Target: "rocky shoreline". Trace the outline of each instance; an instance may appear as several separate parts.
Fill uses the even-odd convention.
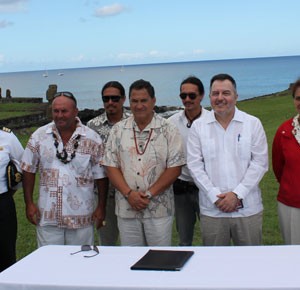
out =
[[[0,127],[4,126],[13,129],[19,129],[31,127],[33,126],[38,127],[43,125],[51,121],[51,115],[49,111],[49,103],[44,103],[41,97],[38,101],[38,108],[29,115],[24,113],[24,116],[14,117],[6,119],[0,120]],[[91,109],[86,109],[80,110],[78,115],[82,122],[85,124],[91,119],[99,115],[104,112],[104,108],[101,108],[97,110]],[[175,111],[181,110],[184,108],[181,106],[155,106],[155,112],[166,118],[175,113]],[[0,99],[0,103],[8,103],[6,102],[15,103],[30,102],[36,105],[37,101],[37,98],[12,98],[8,99]],[[290,84],[288,89],[283,91],[261,96],[259,96],[244,100],[239,102],[243,102],[251,100],[275,96],[285,95],[290,93],[292,84]]]

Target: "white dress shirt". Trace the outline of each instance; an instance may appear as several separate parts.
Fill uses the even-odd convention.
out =
[[[240,217],[253,215],[263,210],[261,195],[259,184],[264,174],[268,169],[268,150],[266,136],[260,120],[235,108],[235,114],[226,130],[220,125],[216,119],[213,111],[209,112],[205,117],[194,122],[189,135],[187,146],[187,164],[195,183],[199,187],[200,210],[201,214],[214,217]],[[231,191],[235,192],[239,197],[243,199],[244,208],[232,213],[225,213],[219,210],[214,204],[218,199],[217,194],[224,193]]]
[[[188,135],[191,129],[191,127],[186,127],[189,122],[185,114],[185,113],[184,109],[172,115],[169,119],[172,123],[176,125],[176,126],[179,130],[182,138],[183,139],[185,156],[187,155],[187,147]],[[192,178],[187,166],[188,165],[184,165],[181,170],[181,174],[178,178],[185,181],[193,182],[193,178]],[[200,116],[197,120],[203,118],[209,111],[202,107],[201,115]]]

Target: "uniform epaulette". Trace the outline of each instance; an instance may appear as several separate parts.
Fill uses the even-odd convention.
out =
[[[6,127],[2,127],[1,130],[5,132],[10,133],[12,132],[12,130]]]

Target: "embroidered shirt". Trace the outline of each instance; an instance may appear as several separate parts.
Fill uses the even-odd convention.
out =
[[[72,161],[66,164],[62,163],[56,156],[56,150],[52,133],[54,132],[58,138],[59,143],[58,148],[60,153],[63,148],[63,143],[54,123],[54,121],[36,130],[32,135],[29,140],[22,158],[21,168],[25,171],[33,173],[40,172],[39,195],[38,206],[41,213],[41,218],[38,225],[55,225],[59,227],[72,228],[79,228],[92,224],[91,218],[95,205],[95,196],[93,192],[95,179],[100,179],[105,177],[104,170],[100,162],[103,156],[103,145],[100,136],[93,130],[85,126],[77,119],[77,126],[72,136],[65,147],[69,155],[73,152],[75,139],[80,134],[76,154]]]
[[[104,155],[103,164],[107,166],[115,167],[120,169],[127,183],[131,189],[144,192],[149,189],[152,184],[154,184],[166,168],[181,166],[186,163],[182,141],[179,131],[174,124],[154,113],[151,123],[142,131],[139,130],[132,116],[116,124],[113,128],[107,142]],[[169,216],[174,214],[174,199],[172,186],[160,194],[152,198],[147,208],[142,211],[135,211],[120,192],[116,191],[116,214],[123,218],[131,218],[140,217],[144,218]],[[135,130],[137,147],[139,152],[146,151],[141,155],[137,153],[133,129]]]
[[[187,160],[188,167],[195,182],[199,189],[200,210],[202,214],[215,217],[240,217],[253,215],[262,211],[263,208],[259,183],[264,175],[268,168],[268,147],[265,133],[261,123],[258,118],[245,113],[235,108],[235,112],[234,116],[226,130],[220,125],[216,119],[213,111],[209,112],[205,118],[197,120],[194,122],[189,135],[187,147]],[[219,210],[214,204],[218,199],[217,194],[230,192],[234,192],[243,199],[244,208],[231,213],[225,213]]]

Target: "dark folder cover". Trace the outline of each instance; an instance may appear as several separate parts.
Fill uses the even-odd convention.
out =
[[[146,254],[131,267],[132,270],[160,270],[175,271],[179,271],[183,267],[186,262],[194,253],[193,251],[173,250],[149,250]]]

